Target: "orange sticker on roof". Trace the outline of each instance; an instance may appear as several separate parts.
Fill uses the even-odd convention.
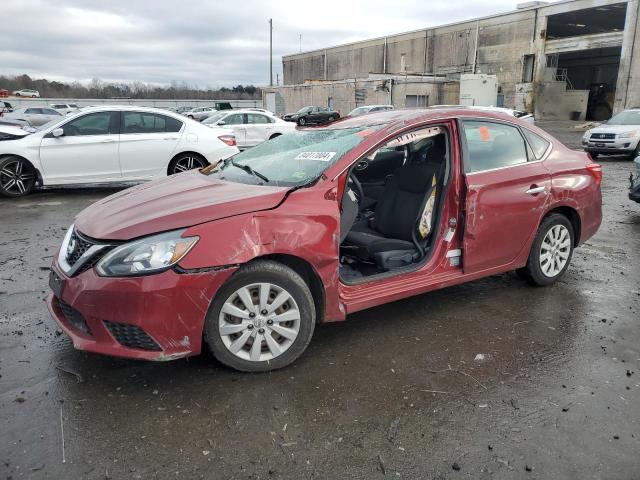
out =
[[[480,139],[483,141],[491,141],[491,133],[489,127],[485,126],[481,126],[479,127],[479,131]]]
[[[369,128],[356,133],[356,135],[363,138],[368,136],[374,132],[374,130]]]

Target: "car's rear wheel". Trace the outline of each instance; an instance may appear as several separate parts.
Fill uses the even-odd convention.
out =
[[[204,167],[208,165],[208,162],[202,157],[198,155],[191,153],[184,153],[186,154],[181,154],[175,157],[171,162],[168,169],[168,174],[170,175],[183,172],[190,170]]]
[[[518,270],[518,274],[534,285],[544,286],[552,284],[564,275],[571,261],[574,245],[574,232],[572,224],[564,215],[555,213],[548,216],[542,221],[531,249],[527,264],[524,268]]]
[[[335,118],[334,116],[330,116],[329,118],[328,116],[328,122],[333,122]]]
[[[309,344],[314,330],[316,313],[312,295],[306,283],[296,272],[282,264],[271,261],[256,261],[241,268],[219,291],[210,308],[205,321],[205,339],[214,356],[223,364],[241,371],[254,372],[274,370],[289,365],[301,355]]]
[[[0,195],[7,197],[19,197],[29,194],[33,189],[36,183],[36,175],[33,169],[29,163],[20,157],[10,156],[0,160]]]
[[[297,122],[299,124],[297,125],[304,126],[306,123],[306,119],[304,117],[300,117],[302,118],[299,118]]]

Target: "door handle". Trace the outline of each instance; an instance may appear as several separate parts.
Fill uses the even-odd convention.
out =
[[[113,139],[106,139],[101,142],[102,143],[112,143],[116,141]]]
[[[546,187],[542,186],[540,187],[532,186],[533,187],[524,192],[527,194],[534,195],[536,195],[542,193],[546,193]]]
[[[179,138],[175,137],[166,137],[162,140],[176,140]]]

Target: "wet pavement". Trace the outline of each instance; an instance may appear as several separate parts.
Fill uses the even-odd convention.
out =
[[[77,211],[114,190],[76,189],[42,191],[21,200],[0,200],[0,478],[182,478],[293,479],[378,478],[453,479],[457,478],[626,479],[640,476],[640,206],[627,199],[629,160],[611,157],[598,160],[604,165],[604,222],[598,234],[576,251],[568,274],[553,288],[532,288],[510,273],[393,303],[350,316],[347,322],[318,327],[308,350],[292,367],[268,374],[240,374],[220,366],[209,354],[170,363],[148,363],[114,359],[75,351],[66,335],[60,335],[44,304],[50,260]],[[577,146],[582,134],[565,122],[544,125],[569,145]]]

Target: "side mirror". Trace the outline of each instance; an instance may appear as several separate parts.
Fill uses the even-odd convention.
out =
[[[218,122],[217,125],[222,126],[226,124],[226,122],[222,120]]]
[[[60,137],[64,135],[64,129],[62,128],[56,128],[51,132],[52,136],[56,138]]]

